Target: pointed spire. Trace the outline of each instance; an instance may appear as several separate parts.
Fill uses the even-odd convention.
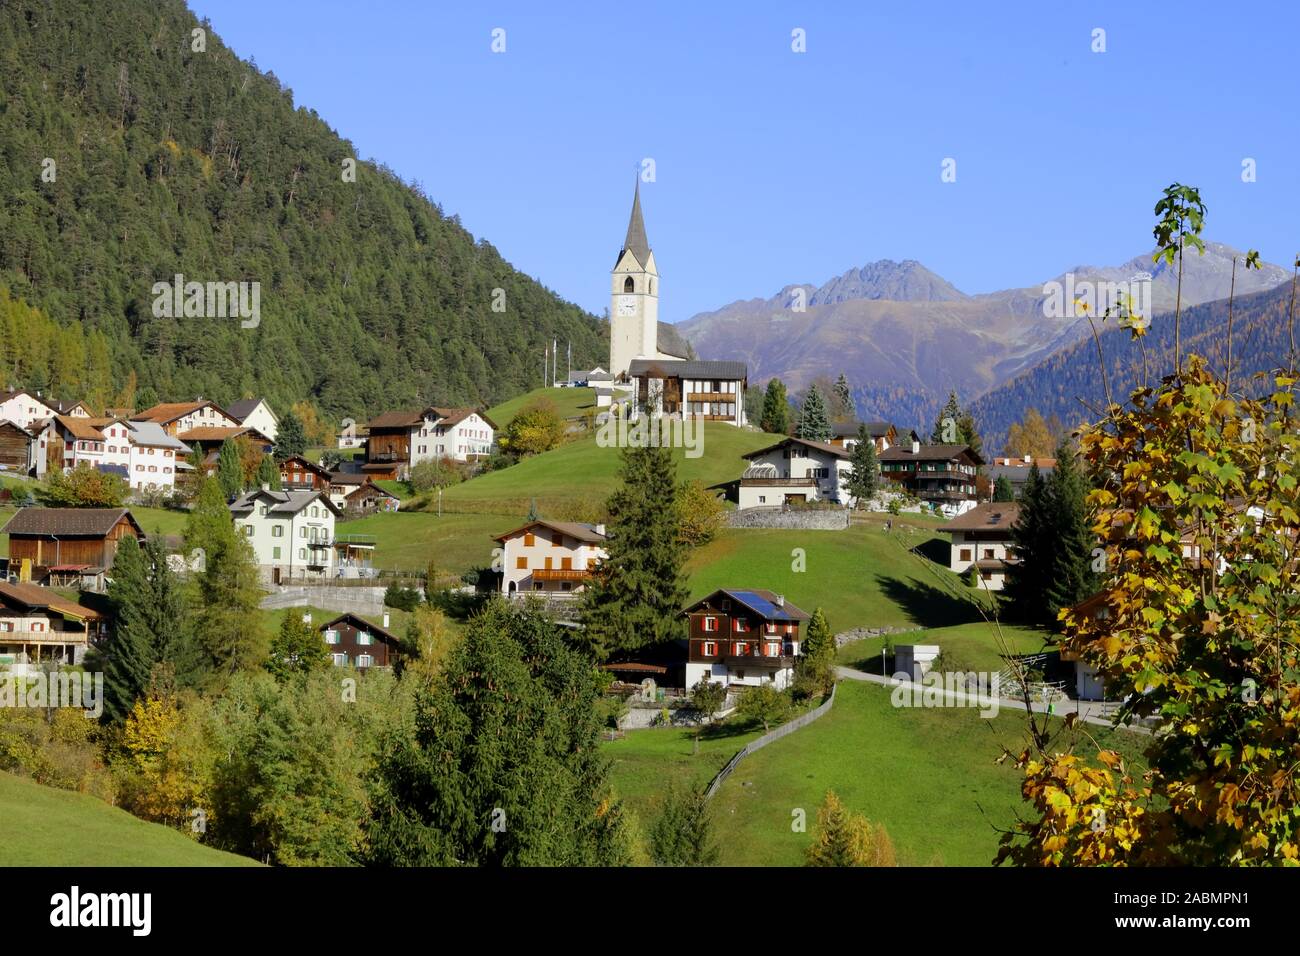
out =
[[[645,227],[639,197],[639,190],[640,176],[638,172],[634,194],[634,200],[623,250],[632,252],[643,267],[648,263],[650,248],[646,235]]]

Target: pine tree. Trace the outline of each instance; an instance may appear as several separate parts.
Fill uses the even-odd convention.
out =
[[[1012,545],[1016,560],[1008,565],[1006,582],[1002,598],[1016,618],[1028,624],[1047,624],[1049,616],[1046,601],[1053,545],[1048,514],[1050,506],[1046,485],[1035,462],[1031,466],[1019,500],[1020,505],[1018,517],[1011,530]]]
[[[835,383],[833,391],[833,397],[832,420],[838,423],[843,423],[855,421],[857,416],[856,409],[850,386],[844,373],[841,373]]]
[[[835,681],[836,653],[837,649],[834,637],[821,607],[817,607],[810,620],[800,648],[800,655],[797,666],[796,687],[799,692],[810,696],[829,692]]]
[[[669,784],[660,813],[650,831],[651,858],[657,866],[690,867],[716,866],[721,856],[714,840],[711,814],[705,791],[682,786],[674,781]]]
[[[962,416],[956,393],[950,391],[948,398],[936,420],[930,436],[930,442],[934,444],[951,444],[960,440],[960,423]]]
[[[104,658],[104,716],[111,723],[122,723],[147,686],[156,658],[153,635],[147,628],[138,626],[135,617],[137,611],[145,606],[149,592],[144,555],[135,538],[127,536],[121,541],[115,555],[107,595],[114,614],[114,623],[108,639],[100,648]]]
[[[807,441],[828,442],[832,436],[831,430],[824,401],[815,383],[807,391],[802,407],[797,433],[798,437]]]
[[[277,431],[275,453],[276,458],[281,461],[294,456],[302,455],[306,447],[306,440],[305,429],[300,418],[290,410],[285,412],[279,423]]]
[[[681,609],[688,597],[682,570],[686,550],[680,539],[678,495],[672,451],[662,447],[629,447],[622,451],[621,486],[609,499],[607,558],[600,563],[584,596],[582,641],[597,659],[605,659],[611,651],[661,643],[676,638],[681,630]]]
[[[621,807],[609,788],[609,761],[599,744],[601,723],[596,710],[601,685],[589,657],[571,647],[561,628],[541,614],[497,600],[471,620],[465,634],[446,659],[442,679],[417,690],[412,731],[398,735],[379,755],[367,837],[368,863],[395,866],[614,866],[629,863],[628,834]]]
[[[879,469],[876,453],[875,443],[868,433],[865,425],[860,423],[857,434],[856,443],[852,451],[851,466],[847,484],[848,492],[855,500],[856,507],[863,508],[875,496],[879,483]]]
[[[259,465],[255,480],[258,488],[265,486],[271,490],[280,490],[282,486],[281,475],[280,471],[271,455],[264,455]]]
[[[244,485],[244,479],[242,463],[240,459],[238,448],[234,441],[228,439],[222,442],[218,458],[217,479],[227,500],[233,498],[242,492]]]
[[[780,380],[774,377],[768,381],[763,401],[762,413],[759,425],[764,432],[785,435],[789,429],[789,406],[786,388]]]
[[[228,535],[219,540],[207,553],[205,569],[197,577],[197,599],[195,603],[195,631],[215,679],[219,681],[241,670],[256,668],[263,663],[266,655],[259,606],[263,594],[252,548],[232,527]]]
[[[281,622],[277,635],[272,641],[265,667],[280,683],[330,665],[330,658],[320,632],[304,619],[303,608],[290,608]]]
[[[1013,502],[1015,498],[1014,490],[1008,478],[1004,475],[1000,475],[996,480],[993,492],[993,501],[998,503]]]
[[[203,478],[194,505],[187,516],[183,537],[187,554],[198,550],[203,557],[216,550],[218,543],[225,540],[229,534],[233,534],[233,520],[219,481],[213,477]]]
[[[872,825],[865,817],[847,810],[833,791],[827,791],[824,802],[818,812],[817,827],[813,841],[807,849],[807,865],[821,867],[870,867],[896,865],[894,848],[883,827]]]
[[[1086,478],[1080,470],[1074,450],[1067,441],[1062,441],[1056,450],[1056,466],[1047,481],[1047,496],[1050,503],[1050,522],[1054,544],[1051,579],[1048,583],[1046,610],[1054,626],[1059,612],[1063,607],[1073,607],[1096,591],[1098,576],[1092,569],[1092,551],[1097,543],[1088,523],[1086,497],[1089,489]]]

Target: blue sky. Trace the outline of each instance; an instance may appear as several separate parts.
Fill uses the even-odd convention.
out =
[[[608,275],[625,231],[636,167],[645,157],[655,160],[655,181],[641,186],[647,227],[662,278],[661,318],[676,322],[739,298],[766,297],[792,282],[819,282],[876,258],[917,259],[968,293],[1035,284],[1079,264],[1115,265],[1151,247],[1152,207],[1161,189],[1174,180],[1197,185],[1208,207],[1206,238],[1246,247],[1285,267],[1300,244],[1300,155],[1294,70],[1300,5],[1289,3],[815,3],[478,3],[190,0],[235,52],[271,72],[369,158],[383,161],[492,243],[516,266],[598,315],[608,304]],[[505,53],[491,52],[493,28],[505,29]],[[956,182],[940,181],[945,158],[956,159]],[[791,51],[794,29],[806,31],[806,53]],[[1256,182],[1241,181],[1245,158],[1256,160]],[[1091,52],[1095,28],[1105,29],[1105,53]]]

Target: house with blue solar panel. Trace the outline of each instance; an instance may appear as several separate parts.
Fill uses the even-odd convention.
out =
[[[809,620],[810,615],[787,601],[783,595],[764,589],[721,589],[687,607],[683,613],[688,619],[688,655],[686,667],[686,686],[691,687],[704,678],[721,683],[724,687],[772,684],[778,689],[785,689],[793,680],[796,659],[800,653],[800,625]]]

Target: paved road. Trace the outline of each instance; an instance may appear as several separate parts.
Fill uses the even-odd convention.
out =
[[[1078,713],[1082,721],[1103,726],[1113,726],[1106,709],[1114,709],[1114,704],[1059,698],[1049,705],[1039,702],[1031,702],[1030,706],[1033,711],[1039,713],[1050,713],[1060,718],[1072,713]],[[974,693],[969,694],[959,691],[949,691],[936,688],[924,688],[931,693],[943,693],[945,701],[953,704],[974,708],[988,709],[994,702],[991,697]],[[837,667],[837,673],[840,678],[868,682],[891,687],[906,683],[892,678],[871,674],[847,667]],[[1025,711],[1025,702],[1019,699],[999,697],[997,703],[998,710]],[[1150,733],[1148,728],[1134,726],[1126,728],[1141,733]],[[925,687],[918,685],[918,689]]]

